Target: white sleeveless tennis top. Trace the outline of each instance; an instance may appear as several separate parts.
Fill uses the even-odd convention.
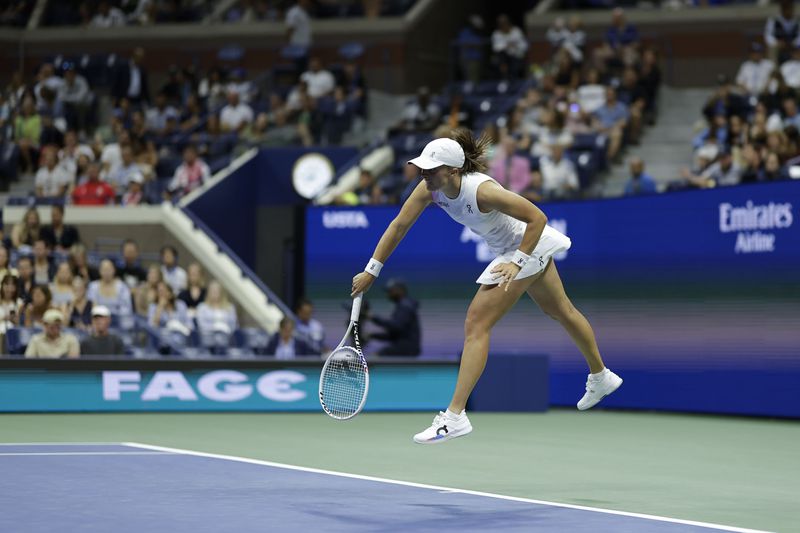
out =
[[[462,176],[459,195],[454,199],[448,198],[442,191],[432,191],[433,202],[446,211],[451,218],[470,229],[485,240],[490,250],[498,256],[487,268],[476,282],[486,284],[492,283],[493,277],[489,272],[496,264],[511,261],[511,257],[520,244],[526,227],[525,223],[494,209],[487,213],[482,213],[477,207],[477,192],[479,185],[490,180],[498,183],[488,175],[480,173],[470,173]],[[547,225],[532,254],[532,258],[514,279],[521,279],[535,274],[543,270],[551,256],[572,246],[569,238]]]

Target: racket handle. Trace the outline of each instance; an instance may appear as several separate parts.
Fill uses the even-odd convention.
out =
[[[351,322],[355,322],[359,320],[361,306],[363,295],[364,294],[360,292],[355,296],[353,300],[353,304],[351,314]]]

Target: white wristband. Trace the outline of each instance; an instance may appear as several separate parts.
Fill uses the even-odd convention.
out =
[[[373,258],[372,257],[365,268],[365,272],[370,274],[377,278],[379,276],[380,272],[384,265],[379,261]]]
[[[517,249],[512,257],[511,262],[512,263],[522,268],[524,267],[526,263],[530,260],[531,256]]]

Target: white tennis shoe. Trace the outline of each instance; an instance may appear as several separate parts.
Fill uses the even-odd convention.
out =
[[[589,374],[586,384],[586,392],[577,405],[578,410],[587,410],[599,403],[602,399],[617,390],[623,381],[618,375],[606,368],[597,376]]]
[[[414,442],[421,444],[436,444],[445,442],[454,438],[469,434],[473,428],[464,410],[460,415],[454,417],[444,411],[435,416],[431,426],[413,437]]]

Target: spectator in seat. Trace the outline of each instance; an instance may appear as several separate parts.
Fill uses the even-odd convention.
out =
[[[74,297],[68,309],[69,312],[64,314],[68,319],[70,327],[87,331],[91,325],[91,311],[93,307],[93,303],[87,298],[87,281],[77,275],[73,280],[72,284]]]
[[[37,239],[42,238],[42,228],[39,214],[37,208],[34,206],[26,210],[22,220],[12,228],[11,239],[13,247],[18,248],[22,246],[32,246]]]
[[[221,109],[219,117],[220,127],[223,132],[239,132],[245,128],[254,118],[254,114],[252,108],[247,104],[240,102],[240,97],[237,91],[228,90],[227,93],[227,105]]]
[[[44,314],[43,318],[44,332],[33,335],[25,351],[25,358],[76,358],[80,356],[80,347],[77,339],[72,333],[63,333],[61,329],[64,319],[63,314],[55,309],[49,309]]]
[[[609,141],[607,151],[607,156],[610,161],[613,161],[619,153],[624,139],[625,128],[627,127],[629,116],[629,111],[627,106],[617,100],[617,94],[615,89],[611,87],[607,87],[606,92],[606,101],[604,105],[594,113],[596,129],[608,137]]]
[[[43,150],[44,165],[36,172],[35,185],[36,196],[40,198],[48,198],[55,199],[64,197],[68,189],[72,184],[71,176],[66,173],[62,167],[58,165],[57,152],[54,147],[49,147]]]
[[[315,355],[319,355],[307,344],[294,336],[294,321],[290,318],[286,316],[280,320],[279,330],[271,338],[265,350],[266,355],[272,355],[281,360],[292,359],[298,356]]]
[[[423,86],[418,89],[416,100],[406,105],[403,114],[403,118],[397,129],[404,131],[432,131],[440,122],[441,111],[438,105],[432,101],[428,87]]]
[[[658,192],[654,178],[645,172],[645,165],[642,159],[638,157],[632,157],[629,163],[629,167],[631,176],[625,187],[624,194],[630,196],[650,194],[654,194]]]
[[[50,285],[52,299],[51,303],[52,307],[62,310],[68,318],[69,315],[67,312],[70,305],[74,299],[74,289],[72,284],[74,277],[69,262],[65,261],[58,264],[53,281]]]
[[[513,26],[508,15],[502,14],[497,17],[497,28],[491,35],[493,61],[502,79],[518,79],[522,74],[524,61],[528,48],[528,43],[525,35],[519,27]]]
[[[120,164],[106,174],[105,181],[112,186],[117,194],[122,195],[127,189],[128,182],[134,174],[141,174],[141,170],[135,158],[131,144],[125,144],[120,146]]]
[[[46,225],[42,229],[42,237],[48,245],[52,249],[62,252],[67,250],[80,241],[80,236],[76,227],[64,223],[64,206],[60,204],[54,204],[51,208],[51,223]]]
[[[764,57],[764,50],[763,45],[757,42],[753,42],[750,46],[750,51],[748,59],[740,66],[735,82],[751,96],[758,96],[765,90],[775,65],[772,61]]]
[[[117,273],[120,279],[132,290],[146,279],[147,273],[141,265],[139,257],[139,248],[137,242],[132,239],[126,239],[123,243],[121,249],[121,257],[118,262],[117,267]]]
[[[516,154],[517,142],[511,135],[506,134],[502,134],[499,147],[495,151],[494,155],[489,167],[489,174],[499,183],[506,188],[518,194],[527,189],[531,181],[530,158]]]
[[[114,204],[115,198],[115,191],[109,184],[100,179],[100,167],[98,163],[93,162],[89,164],[87,176],[88,180],[75,188],[72,195],[74,205],[91,206],[100,206]]]
[[[171,199],[176,199],[181,197],[200,187],[204,183],[209,180],[211,176],[209,167],[203,160],[199,158],[196,147],[192,145],[188,145],[183,152],[183,163],[176,168],[173,178],[168,187],[168,193]]]
[[[285,23],[287,30],[287,40],[288,44],[298,50],[298,55],[295,59],[296,72],[302,72],[305,68],[307,61],[307,54],[313,42],[313,37],[310,13],[312,4],[310,0],[298,0],[293,6],[286,11],[285,19]]]
[[[542,177],[542,188],[545,196],[548,200],[573,198],[577,195],[580,186],[576,170],[574,164],[568,159],[564,157],[564,146],[557,144],[551,147],[551,156],[543,156],[540,161],[540,173]]]
[[[150,304],[157,302],[157,288],[159,283],[164,279],[159,265],[150,265],[147,271],[147,276],[145,282],[137,287],[135,294],[135,305],[136,313],[143,316],[147,316],[148,311]]]
[[[93,305],[104,305],[110,309],[113,314],[118,316],[123,315],[127,316],[132,314],[132,302],[130,290],[126,284],[116,277],[116,269],[113,262],[109,259],[103,259],[100,264],[100,279],[89,283],[87,294],[88,299],[92,301]]]
[[[784,63],[790,56],[792,49],[800,43],[800,22],[794,15],[794,2],[791,0],[780,0],[780,15],[768,17],[764,30],[764,40],[769,50],[770,59],[778,64]]]
[[[188,315],[186,304],[182,301],[177,299],[172,289],[167,283],[162,281],[157,285],[157,298],[156,302],[150,304],[148,311],[148,323],[152,326],[158,328],[166,328],[175,329],[184,332],[191,332],[192,328],[191,320]]]
[[[31,302],[31,293],[35,284],[33,280],[33,264],[31,256],[23,256],[18,258],[17,262],[18,278],[18,296],[26,303]]]
[[[792,47],[790,59],[785,62],[781,65],[780,70],[787,85],[795,90],[800,89],[800,44],[797,44]]]
[[[170,245],[161,248],[161,271],[165,282],[169,284],[173,291],[178,294],[187,287],[187,274],[185,270],[177,264],[178,258],[178,253],[176,248]]]
[[[112,6],[108,0],[101,0],[98,5],[97,12],[91,20],[90,26],[94,28],[110,28],[114,27],[125,26],[127,21],[124,13],[117,7]]]
[[[40,237],[36,240],[32,249],[33,253],[33,262],[34,282],[38,284],[48,285],[54,276],[56,268],[53,262],[50,254],[50,250],[44,239]]]
[[[317,320],[313,318],[313,304],[310,300],[304,299],[300,299],[295,307],[295,313],[298,319],[296,326],[296,331],[302,335],[308,342],[311,347],[318,353],[322,353],[324,348],[324,343],[325,333],[324,326]]]
[[[238,325],[237,316],[235,306],[230,303],[227,296],[220,283],[213,279],[208,286],[208,291],[204,300],[198,304],[196,315],[198,328],[204,331],[219,331],[230,334],[237,329]]]
[[[52,298],[48,285],[33,285],[30,291],[30,302],[26,303],[21,312],[21,322],[26,327],[36,327],[42,325],[44,316],[47,311],[51,309],[51,302]]]
[[[144,103],[150,103],[149,88],[149,79],[147,71],[143,68],[143,62],[145,54],[143,47],[137,47],[134,51],[129,61],[121,66],[117,72],[112,82],[111,93],[116,102],[125,97],[135,107],[139,107]]]
[[[99,279],[100,275],[98,269],[93,265],[88,262],[88,254],[85,246],[81,243],[76,243],[70,248],[69,261],[73,269],[74,274],[81,277],[88,282]]]
[[[65,116],[68,126],[72,129],[83,132],[87,132],[87,117],[90,107],[92,99],[92,95],[87,80],[81,75],[77,73],[74,63],[67,62],[63,65],[64,71],[64,83],[59,87],[58,98],[63,104],[64,108]]]
[[[10,274],[5,274],[0,282],[0,333],[4,334],[10,328],[19,326],[19,311],[23,304],[22,300],[18,295],[18,282],[16,277]]]
[[[36,169],[39,152],[39,143],[41,134],[42,122],[41,117],[36,110],[35,102],[32,96],[28,95],[22,101],[21,111],[17,116],[14,122],[14,139],[18,146],[20,151],[21,162],[21,169],[24,174],[31,174]]]
[[[309,70],[305,72],[300,76],[300,80],[307,84],[308,93],[313,99],[318,99],[331,93],[335,86],[335,79],[331,72],[323,68],[321,60],[317,57],[312,57],[309,62]]]
[[[145,179],[141,173],[138,172],[133,174],[129,178],[127,188],[120,201],[121,205],[126,206],[134,206],[149,203],[144,194],[144,187]]]
[[[124,344],[121,338],[116,335],[109,332],[109,328],[111,323],[111,312],[106,306],[100,305],[92,307],[91,316],[92,327],[90,336],[83,340],[80,344],[80,352],[82,356],[103,356],[108,355],[121,356],[125,354]]]
[[[178,298],[186,303],[190,318],[195,318],[198,306],[206,299],[206,286],[203,271],[201,266],[198,262],[193,262],[188,266],[187,273],[187,287],[178,293]]]

